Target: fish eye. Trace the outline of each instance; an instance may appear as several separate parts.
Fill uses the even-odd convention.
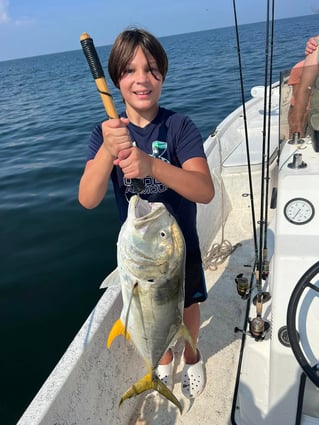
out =
[[[165,231],[163,230],[161,230],[160,233],[161,238],[163,238],[163,239],[167,237],[165,236],[167,236]]]

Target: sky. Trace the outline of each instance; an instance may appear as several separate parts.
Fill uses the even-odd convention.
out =
[[[80,49],[79,36],[86,31],[93,39],[96,46],[110,45],[121,31],[131,26],[138,26],[146,29],[158,37],[232,26],[234,25],[233,1],[235,1],[238,24],[266,21],[267,0],[134,0],[128,1],[92,0],[0,0],[0,61]],[[278,19],[311,14],[319,10],[319,0],[274,0],[275,6],[275,18]]]

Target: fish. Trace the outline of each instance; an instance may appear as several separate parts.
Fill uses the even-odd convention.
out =
[[[183,322],[184,299],[185,263],[186,251],[184,237],[176,219],[169,212],[163,203],[144,200],[138,195],[133,195],[129,202],[127,218],[120,230],[117,243],[117,267],[121,288],[123,306],[120,317],[113,326],[108,336],[107,345],[109,350],[114,339],[119,335],[123,335],[131,342],[145,362],[148,372],[122,395],[119,405],[125,400],[149,390],[154,390],[176,405],[182,414],[182,408],[181,404],[169,388],[157,377],[156,370],[163,355],[177,338],[182,337],[186,340],[197,350],[190,334]]]

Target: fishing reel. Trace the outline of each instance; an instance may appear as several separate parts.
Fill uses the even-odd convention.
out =
[[[248,319],[248,331],[246,331],[237,327],[233,328],[235,333],[240,332],[255,339],[255,341],[262,341],[266,336],[270,328],[270,323],[262,319],[262,317],[257,315],[256,317],[252,319]]]
[[[270,328],[270,324],[262,318],[262,305],[270,299],[270,295],[268,292],[264,292],[260,291],[253,299],[253,303],[256,307],[256,317],[252,319],[248,318],[248,331],[235,327],[234,332],[241,332],[246,335],[253,337],[257,341],[263,340]],[[243,300],[249,297],[252,288],[249,288],[248,279],[243,276],[243,274],[238,274],[235,280],[237,291]]]
[[[257,315],[254,319],[250,320],[249,321],[249,331],[252,337],[254,337],[256,341],[259,341],[264,339],[266,335],[270,328],[270,323],[262,319],[262,317]]]
[[[264,339],[267,333],[270,328],[270,324],[262,318],[262,309],[263,303],[270,299],[270,294],[267,292],[260,292],[254,298],[253,302],[256,307],[256,317],[249,321],[249,329],[251,336],[255,338],[256,342]]]
[[[252,288],[249,287],[249,283],[247,278],[242,274],[244,273],[241,273],[236,276],[235,281],[236,287],[238,294],[243,300],[247,300],[251,291]],[[269,272],[269,261],[265,259],[263,262],[263,266],[262,275],[261,273],[262,280],[266,280],[268,278]],[[270,298],[270,294],[267,292],[262,292],[264,302],[268,301]]]
[[[241,273],[242,274],[238,274],[235,279],[236,287],[238,294],[241,298],[245,300],[248,299],[250,291],[249,286],[248,279]]]

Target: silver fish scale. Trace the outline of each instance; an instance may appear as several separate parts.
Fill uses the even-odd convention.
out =
[[[184,285],[185,245],[182,233],[175,220],[163,204],[149,204],[137,196],[131,198],[126,222],[122,226],[118,240],[118,265],[121,283],[123,300],[123,306],[121,317],[123,324],[127,324],[127,330],[134,345],[149,367],[155,370],[162,356],[177,335],[182,323],[184,304]]]

